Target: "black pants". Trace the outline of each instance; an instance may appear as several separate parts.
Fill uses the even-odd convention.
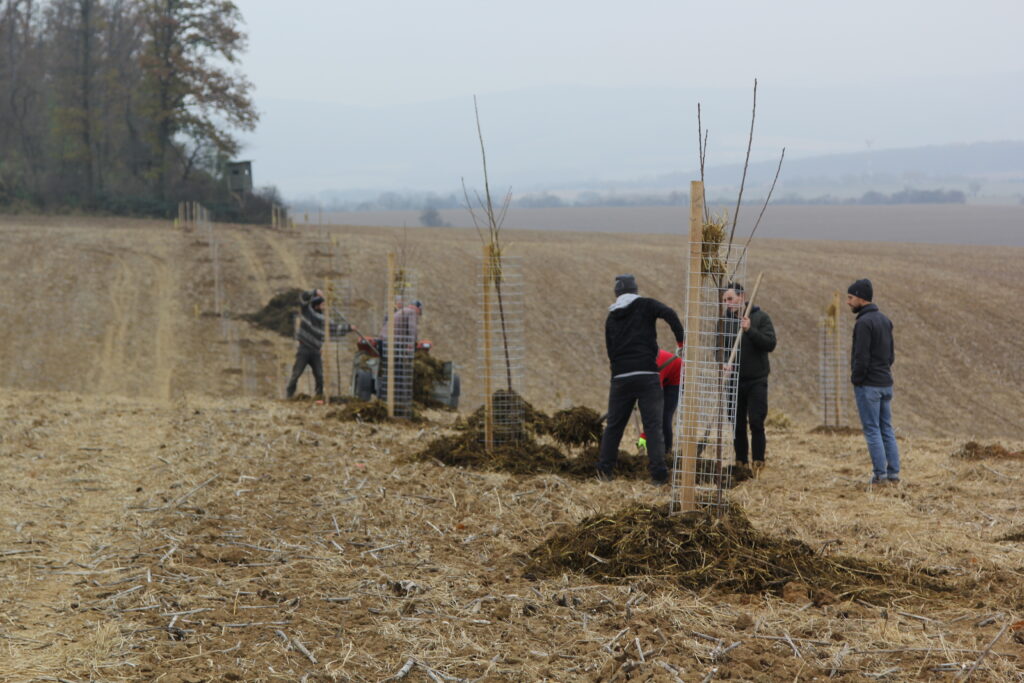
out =
[[[662,422],[664,439],[664,446],[666,457],[671,457],[674,421],[674,414],[678,406],[679,394],[679,385],[664,387],[663,393],[664,397]]]
[[[300,343],[297,350],[292,373],[286,392],[287,397],[291,398],[295,393],[299,379],[308,364],[312,369],[316,386],[315,393],[318,397],[323,395],[323,366],[320,350]]]
[[[737,462],[748,463],[748,453],[751,449],[754,462],[765,462],[766,441],[764,425],[767,414],[768,383],[766,378],[746,382],[742,381],[738,384],[736,425],[734,444]],[[747,436],[748,421],[751,435],[749,447]]]
[[[662,426],[664,395],[658,375],[653,373],[612,379],[609,394],[607,424],[602,436],[599,459],[597,467],[599,473],[611,477],[617,460],[620,442],[635,405],[639,406],[644,431],[647,435],[648,468],[652,478],[659,481],[667,479],[668,474],[664,456],[665,448]]]

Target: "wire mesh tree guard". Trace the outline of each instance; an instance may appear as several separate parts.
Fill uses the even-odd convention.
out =
[[[840,292],[833,293],[833,298],[820,321],[818,386],[822,425],[828,427],[843,427],[843,391],[847,385],[845,378],[846,357],[841,344]]]
[[[488,449],[521,441],[524,435],[525,408],[521,394],[525,356],[524,337],[524,315],[523,279],[519,259],[503,253],[495,241],[483,245],[483,254],[480,284],[481,300],[481,331],[479,385],[483,387],[484,422],[484,447]]]
[[[724,492],[730,488],[732,467],[735,461],[734,440],[738,381],[740,320],[744,312],[724,306],[721,299],[733,282],[743,282],[745,275],[746,250],[730,249],[726,241],[725,219],[705,218],[702,182],[696,181],[691,184],[691,206],[688,271],[685,296],[685,380],[680,386],[680,410],[676,415],[672,453],[671,508],[674,512],[688,512],[704,508],[713,508],[720,513],[726,504]]]
[[[417,338],[419,312],[416,306],[416,274],[408,268],[398,264],[394,253],[388,253],[388,279],[385,302],[389,313],[381,336],[382,354],[379,368],[378,395],[386,402],[389,417],[411,418],[413,414],[414,361]]]

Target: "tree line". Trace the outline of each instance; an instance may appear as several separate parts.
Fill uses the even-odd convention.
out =
[[[85,210],[137,215],[172,216],[180,199],[199,200],[212,209],[219,220],[255,220],[277,196],[273,189],[241,201],[227,191],[223,164],[240,151],[235,132],[253,130],[259,118],[251,98],[252,85],[239,70],[239,58],[247,43],[240,11],[230,0],[0,0],[0,207],[17,210]]]

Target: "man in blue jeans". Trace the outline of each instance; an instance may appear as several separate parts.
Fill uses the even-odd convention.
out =
[[[900,483],[900,458],[892,424],[891,405],[893,394],[893,380],[891,369],[894,359],[893,324],[873,303],[873,284],[866,278],[852,283],[848,289],[847,303],[857,318],[854,326],[851,359],[851,379],[854,389],[857,406],[873,467],[872,485],[895,484]]]

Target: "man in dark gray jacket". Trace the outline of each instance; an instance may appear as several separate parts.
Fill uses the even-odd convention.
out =
[[[612,478],[622,436],[635,405],[639,406],[644,431],[647,436],[647,449],[649,472],[654,484],[668,483],[668,469],[665,462],[665,447],[662,427],[664,395],[656,361],[658,353],[656,322],[660,317],[668,323],[680,348],[684,341],[684,330],[678,316],[671,308],[656,300],[639,296],[635,276],[627,274],[616,276],[615,287],[616,300],[610,307],[605,327],[606,345],[612,376],[609,397],[607,424],[602,436],[597,472],[601,478]]]
[[[872,485],[900,483],[900,457],[892,423],[891,406],[894,385],[891,369],[894,359],[893,323],[873,304],[873,287],[869,279],[860,279],[848,287],[847,304],[857,316],[853,331],[853,343],[851,357],[851,381],[854,386],[856,402],[873,468]]]
[[[769,354],[776,348],[777,338],[771,319],[767,313],[758,306],[752,306],[748,316],[744,317],[745,303],[745,293],[742,284],[729,282],[721,298],[726,310],[725,323],[725,343],[722,347],[722,353],[729,356],[737,333],[742,334],[740,343],[734,447],[737,463],[748,464],[748,455],[752,451],[754,469],[760,469],[765,463],[766,445],[765,422],[768,411],[768,377],[770,373]],[[747,430],[749,422],[750,440],[748,444]]]
[[[324,340],[324,298],[322,290],[314,289],[300,294],[300,325],[297,333],[298,347],[291,377],[286,390],[287,397],[291,398],[295,393],[298,381],[307,366],[311,367],[314,375],[316,397],[322,397],[324,386],[321,350]]]

